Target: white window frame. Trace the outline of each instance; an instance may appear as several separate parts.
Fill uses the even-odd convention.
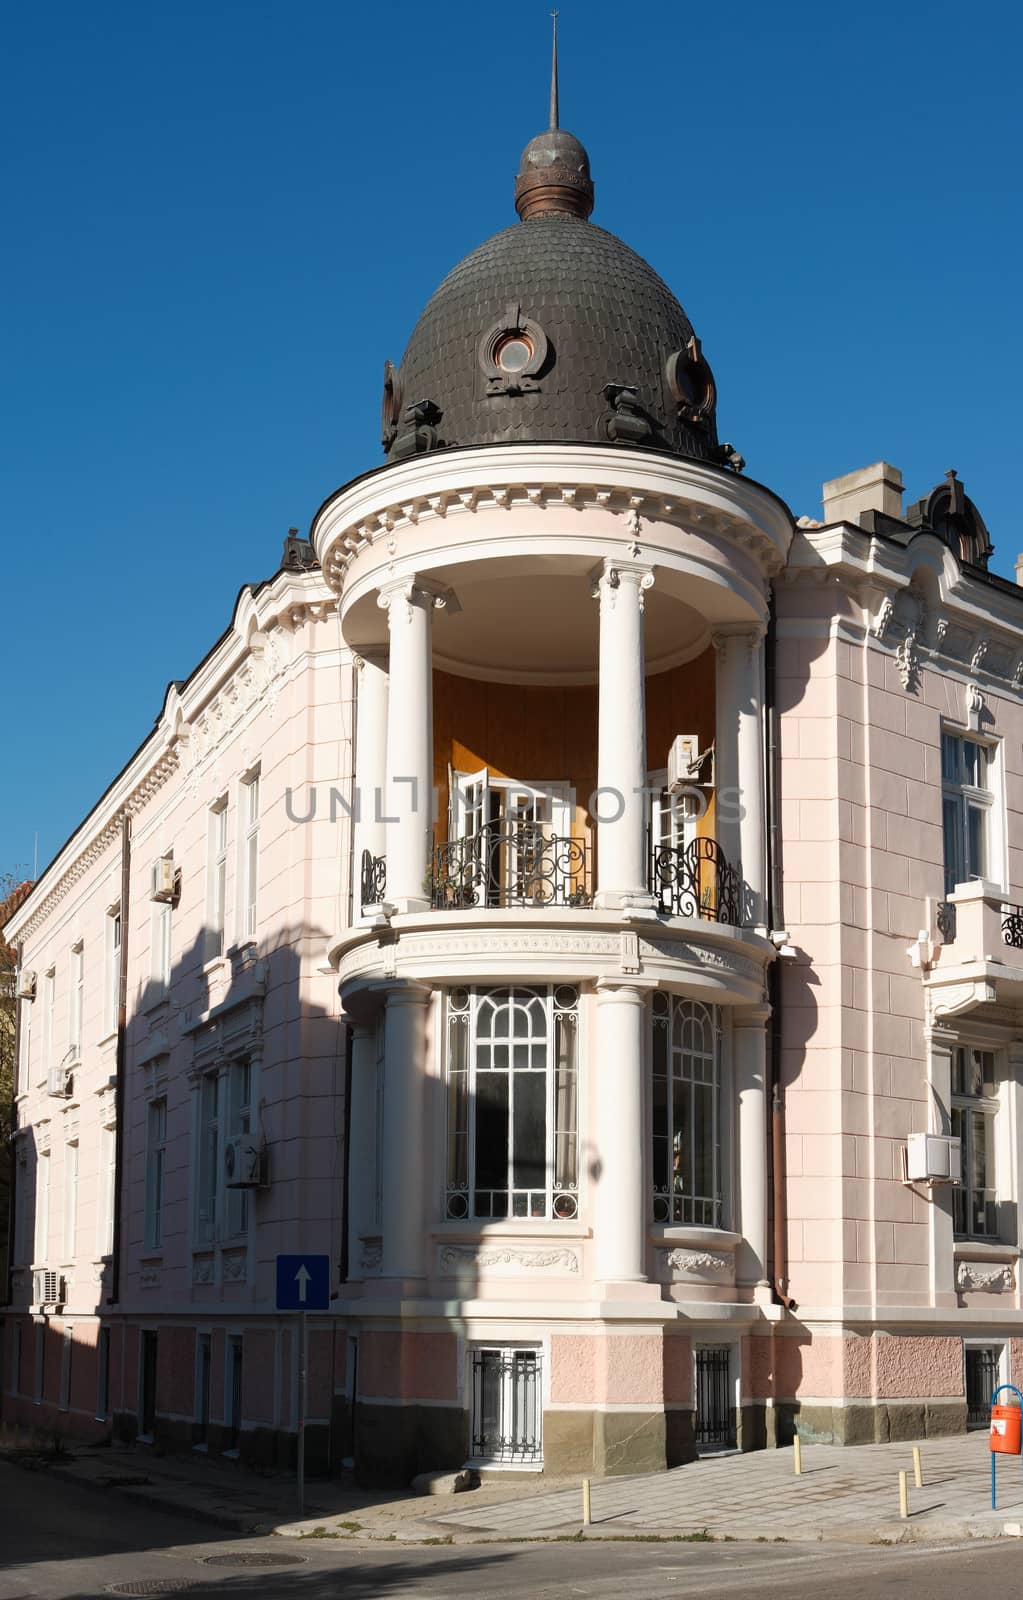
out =
[[[546,1362],[546,1353],[541,1343],[525,1341],[508,1344],[492,1341],[481,1341],[468,1347],[469,1439],[470,1456],[467,1464],[475,1468],[496,1468],[541,1471],[543,1466],[543,1422]],[[496,1356],[502,1365],[499,1380],[501,1427],[497,1450],[483,1448],[487,1441],[482,1434],[483,1422],[479,1415],[485,1378],[483,1363],[488,1356]],[[509,1435],[504,1430],[510,1424],[514,1428],[517,1405],[521,1405],[524,1386],[515,1368],[520,1358],[532,1358],[534,1374],[532,1385],[532,1403],[535,1408],[531,1428],[527,1425],[521,1432],[521,1440],[517,1442],[514,1431]]]
[[[162,1095],[148,1100],[146,1110],[145,1196],[144,1246],[147,1251],[159,1250],[163,1244],[163,1214],[164,1210],[167,1132],[167,1097]]]
[[[62,1261],[71,1264],[76,1260],[77,1240],[79,1162],[79,1146],[77,1138],[65,1143],[64,1165],[63,1244]]]
[[[112,1124],[103,1124],[100,1130],[99,1163],[99,1204],[97,1210],[97,1249],[100,1260],[108,1257],[112,1254],[114,1231],[114,1211],[116,1188],[116,1127]]]
[[[49,1083],[55,1066],[54,1054],[56,1049],[55,1024],[56,970],[52,966],[43,976],[43,1044],[41,1069],[39,1083]]]
[[[109,908],[106,919],[105,942],[104,1036],[108,1037],[115,1032],[118,1024],[120,989],[121,944],[124,935],[120,903]]]
[[[153,902],[151,914],[151,980],[158,990],[166,992],[170,986],[172,966],[172,905],[168,902]]]
[[[37,1151],[36,1160],[35,1204],[35,1230],[33,1246],[33,1258],[35,1266],[44,1267],[49,1265],[48,1257],[50,1224],[51,1158],[50,1150]]]
[[[255,767],[241,779],[239,797],[239,820],[238,824],[240,863],[239,881],[241,888],[238,911],[239,942],[247,942],[255,939],[258,927],[259,861],[259,846],[262,798],[261,793],[261,768]]]
[[[575,985],[516,985],[452,989],[448,994],[446,1046],[447,1135],[445,1216],[450,1220],[501,1221],[561,1221],[570,1223],[578,1218],[580,1187],[580,1002]],[[518,1079],[539,1076],[539,1069],[495,1068],[486,1063],[501,1059],[502,1039],[480,1026],[481,1013],[489,1017],[497,1004],[528,1010],[536,1018],[538,1001],[544,1024],[545,1180],[543,1186],[517,1187],[514,1181],[514,1100]],[[480,1078],[507,1081],[507,1184],[495,1187],[478,1183],[477,1138]],[[537,1050],[542,1038],[531,1030],[528,1038],[508,1038],[509,1064],[516,1049]],[[558,1062],[559,1047],[565,1058]]]
[[[81,1063],[83,1052],[84,986],[84,942],[80,939],[72,946],[69,967],[69,991],[68,1004],[69,1026],[69,1045],[70,1061]]]
[[[942,817],[945,893],[951,893],[962,884],[979,880],[989,880],[1004,888],[1004,849],[1001,820],[1004,813],[999,801],[1001,785],[1000,746],[959,727],[941,724]],[[983,764],[983,783],[971,781],[969,753],[976,749],[978,765]],[[975,816],[979,821],[979,839],[974,838],[970,822]]]
[[[524,905],[543,903],[547,892],[546,873],[554,858],[545,854],[538,872],[536,863],[535,828],[543,840],[559,839],[559,853],[583,875],[585,858],[581,841],[574,846],[579,852],[578,863],[574,859],[571,831],[573,791],[568,781],[522,780],[496,776],[486,766],[474,772],[451,772],[449,794],[449,841],[464,844],[456,864],[479,897],[479,904]],[[500,828],[496,845],[493,839],[485,840],[486,829]]]
[[[223,1072],[226,1123],[225,1138],[238,1138],[251,1132],[252,1068],[247,1059],[230,1062]],[[223,1239],[236,1240],[247,1236],[250,1211],[248,1190],[241,1188],[228,1188],[225,1180],[223,1188],[224,1199],[220,1211],[223,1221]]]
[[[208,816],[205,961],[209,963],[223,956],[226,948],[227,914],[228,809],[227,795],[219,798],[210,808]]]
[[[726,1228],[727,1152],[723,1055],[723,1024],[720,1008],[704,1001],[659,990],[651,999],[651,1163],[652,1219],[658,1225]],[[711,1194],[696,1194],[696,1175],[702,1163],[694,1140],[687,1152],[684,1143],[684,1127],[676,1125],[676,1105],[681,1105],[680,1121],[688,1102],[690,1124],[696,1126],[699,1090],[710,1089],[711,1149]],[[702,1048],[688,1048],[685,1043],[687,1032],[692,1039],[699,1026]],[[665,1078],[663,1132],[658,1081]],[[659,1069],[663,1047],[664,1073]],[[709,1031],[711,1048],[706,1048]]]
[[[195,1173],[195,1197],[193,1231],[195,1247],[201,1250],[211,1247],[217,1241],[220,1216],[223,1110],[222,1100],[223,1092],[222,1074],[218,1068],[202,1075],[198,1082],[197,1092],[195,1157],[193,1169]]]
[[[18,1095],[24,1095],[29,1091],[31,1084],[31,1059],[32,1013],[33,1001],[23,997],[19,1002],[20,1011],[19,1028]]]
[[[953,1191],[953,1226],[955,1239],[999,1241],[998,1177],[1002,1164],[1002,1153],[999,1149],[1001,1090],[1004,1079],[1003,1064],[999,1050],[975,1041],[961,1041],[952,1048],[950,1098],[952,1132],[961,1138],[962,1181]],[[979,1118],[985,1127],[987,1182],[982,1185],[974,1182],[978,1157],[976,1124]],[[981,1090],[978,1094],[958,1085],[970,1082],[970,1057],[980,1055],[983,1059],[977,1065],[980,1075]],[[986,1223],[982,1230],[974,1230],[974,1195],[980,1195]]]

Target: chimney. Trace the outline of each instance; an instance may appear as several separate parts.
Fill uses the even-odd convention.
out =
[[[822,493],[825,524],[844,521],[859,525],[863,512],[872,511],[900,520],[903,515],[902,499],[903,484],[900,470],[885,462],[878,462],[824,483]]]

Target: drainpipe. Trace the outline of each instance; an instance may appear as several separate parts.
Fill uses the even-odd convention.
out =
[[[769,1077],[771,1088],[771,1158],[773,1228],[772,1241],[773,1269],[772,1286],[776,1301],[788,1311],[795,1311],[797,1303],[788,1295],[787,1258],[787,1216],[785,1194],[784,1102],[781,1081],[781,969],[777,956],[768,967],[768,995],[771,1011],[768,1039]],[[765,645],[765,717],[768,841],[768,927],[773,931],[784,927],[779,833],[780,803],[778,781],[778,751],[776,697],[776,601],[772,587]]]
[[[121,881],[120,912],[121,930],[115,1071],[115,1165],[113,1189],[113,1217],[110,1291],[107,1297],[107,1305],[117,1305],[119,1301],[121,1256],[121,1210],[124,1162],[127,1034],[127,1006],[131,850],[131,828],[130,815],[126,809],[122,816],[121,837]]]

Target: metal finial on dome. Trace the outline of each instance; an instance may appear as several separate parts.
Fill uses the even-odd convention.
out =
[[[532,139],[523,153],[515,189],[516,210],[522,220],[545,214],[565,214],[587,219],[593,208],[593,189],[587,152],[578,139],[560,127],[559,112],[557,39],[557,10],[552,13],[553,29],[550,123],[548,130]]]
[[[557,24],[558,12],[556,9],[551,12],[553,33],[552,56],[552,69],[550,103],[550,130],[557,130],[559,126],[558,81],[557,32]]]

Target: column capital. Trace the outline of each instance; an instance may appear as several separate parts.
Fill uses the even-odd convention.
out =
[[[386,642],[378,645],[372,645],[361,647],[352,653],[351,657],[352,665],[360,675],[367,666],[376,667],[386,671],[388,663],[388,647]]]
[[[432,999],[435,991],[429,986],[410,982],[403,982],[388,990],[385,1001],[386,1009],[391,1010],[403,1006],[426,1006]]]
[[[750,1029],[762,1029],[769,1021],[772,1015],[772,1009],[770,1005],[763,1005],[751,1007],[736,1008],[732,1015],[732,1030],[743,1028]]]
[[[653,566],[633,560],[625,560],[615,557],[606,557],[601,564],[590,572],[591,596],[609,604],[613,610],[617,593],[624,583],[637,587],[640,609],[643,609],[645,591],[655,584],[655,572]]]
[[[711,631],[711,642],[713,647],[719,654],[727,651],[730,646],[744,640],[751,651],[758,647],[766,635],[766,626],[760,622],[749,623],[724,624]]]
[[[450,588],[434,580],[413,573],[387,580],[380,586],[377,596],[378,606],[388,612],[389,624],[393,626],[395,616],[403,614],[400,602],[404,601],[406,618],[411,622],[414,608],[419,608],[429,613],[440,608],[454,613],[461,609],[456,596]]]
[[[595,986],[599,1003],[617,1001],[629,1004],[644,1004],[647,994],[658,987],[657,980],[650,978],[640,978],[632,976],[620,980],[614,977],[602,977],[598,979]]]

